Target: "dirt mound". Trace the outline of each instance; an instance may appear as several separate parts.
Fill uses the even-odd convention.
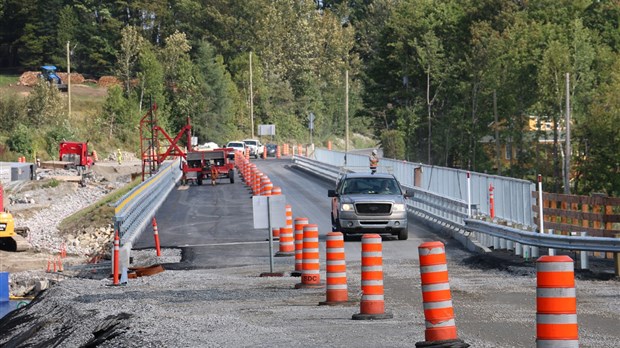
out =
[[[84,76],[78,73],[71,73],[71,83],[74,84],[80,84],[84,83]],[[68,83],[68,74],[66,73],[57,73],[57,74],[61,79],[63,83]]]
[[[101,87],[109,87],[115,85],[120,85],[121,83],[119,79],[114,76],[103,76],[99,79],[98,84]]]
[[[31,87],[37,84],[39,80],[39,76],[40,72],[36,71],[28,71],[23,73],[20,77],[19,81],[20,85],[25,86]],[[71,84],[79,84],[84,83],[84,78],[82,74],[76,73],[71,73]],[[57,72],[57,74],[60,78],[63,83],[68,83],[68,74],[65,72]]]
[[[37,85],[39,72],[33,71],[26,71],[20,76],[19,81],[20,85],[25,86],[32,86]]]

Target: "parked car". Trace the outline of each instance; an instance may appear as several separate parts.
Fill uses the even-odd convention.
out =
[[[265,151],[267,151],[267,156],[270,157],[276,157],[277,145],[278,144],[268,143],[265,146]]]
[[[262,156],[265,149],[264,145],[261,144],[259,140],[253,139],[244,139],[243,141],[250,150],[250,156],[253,156],[255,159]]]
[[[226,148],[232,148],[236,151],[240,151],[245,154],[246,148],[246,144],[242,141],[231,141],[226,144]],[[234,152],[230,152],[228,155],[229,159],[234,159]]]
[[[328,190],[328,195],[332,200],[332,207],[331,218],[333,231],[343,232],[345,239],[351,234],[375,233],[392,235],[396,235],[399,240],[408,240],[408,225],[405,198],[410,197],[411,193],[402,189],[400,184],[392,174],[368,173],[345,173],[338,178],[335,190]]]

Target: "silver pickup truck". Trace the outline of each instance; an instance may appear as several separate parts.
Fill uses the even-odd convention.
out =
[[[328,190],[328,197],[332,197],[332,205],[331,218],[333,231],[342,232],[346,238],[349,234],[372,233],[396,235],[400,241],[408,239],[408,225],[405,198],[411,194],[407,191],[402,189],[398,181],[392,174],[376,173],[345,173],[338,178],[335,190]]]

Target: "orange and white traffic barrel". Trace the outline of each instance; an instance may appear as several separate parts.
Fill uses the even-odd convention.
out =
[[[538,348],[568,348],[579,347],[576,307],[576,297],[574,275],[574,261],[568,256],[562,255],[560,256],[542,256],[537,261],[537,283],[536,342]]]
[[[292,206],[288,204],[286,205],[285,206],[285,226],[291,228],[292,231],[293,229],[293,219]]]
[[[281,233],[280,228],[272,228],[272,238],[275,240],[279,240],[280,236]]]
[[[279,159],[281,158],[281,149],[280,145],[276,145],[276,158]]]
[[[294,272],[291,273],[292,276],[301,276],[302,272],[303,254],[303,230],[305,225],[309,224],[308,218],[303,217],[299,217],[294,219],[294,234],[295,256],[295,265]]]
[[[271,195],[281,195],[282,193],[281,187],[277,186],[273,186],[273,187],[271,191]]]
[[[345,256],[345,247],[343,235],[341,232],[329,232],[326,237],[326,301],[318,303],[321,305],[334,305],[348,303],[348,293]]]
[[[256,171],[254,173],[254,177],[253,181],[252,190],[254,195],[259,195],[260,191],[260,182],[261,178],[263,175],[257,168]]]
[[[419,342],[420,346],[425,343],[430,344],[434,342],[451,343],[455,347],[468,347],[469,345],[458,339],[452,303],[444,244],[438,241],[422,243],[418,248],[420,263],[420,275],[422,286],[422,293],[425,322],[425,342]]]
[[[272,195],[272,190],[274,186],[270,180],[264,184],[261,191],[261,195],[264,196],[268,196]]]
[[[265,195],[266,186],[267,184],[271,184],[271,180],[269,178],[265,173],[261,178],[260,181],[259,195]],[[273,186],[272,184],[269,192]]]
[[[360,304],[360,313],[353,315],[352,319],[357,320],[365,320],[388,319],[393,318],[392,313],[385,313],[384,292],[382,262],[382,243],[381,236],[377,234],[365,234],[362,238],[361,266],[362,270],[361,281],[362,296]]]
[[[308,224],[303,227],[303,253],[301,282],[295,285],[295,289],[306,288],[320,288],[324,286],[321,283],[320,270],[319,237],[318,225],[314,224]]]
[[[281,227],[280,230],[279,247],[279,251],[274,256],[280,257],[295,256],[295,246],[294,242],[293,229],[289,227]]]

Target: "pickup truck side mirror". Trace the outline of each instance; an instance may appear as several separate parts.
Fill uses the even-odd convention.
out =
[[[328,190],[328,197],[337,197],[336,191],[334,190]]]
[[[404,197],[406,198],[410,198],[414,196],[414,191],[407,189],[405,189],[404,192]]]

